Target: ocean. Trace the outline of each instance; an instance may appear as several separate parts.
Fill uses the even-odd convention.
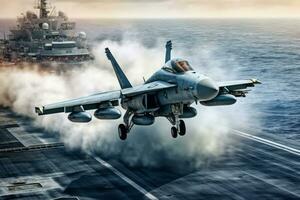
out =
[[[263,83],[254,88],[240,104],[251,105],[254,109],[251,115],[253,122],[250,120],[246,129],[252,133],[258,134],[273,135],[293,141],[300,141],[300,26],[300,20],[292,19],[198,19],[184,20],[180,19],[164,20],[105,20],[77,20],[77,30],[86,32],[91,44],[105,40],[110,40],[121,44],[123,40],[135,41],[149,49],[161,47],[163,53],[165,41],[173,40],[174,56],[185,56],[195,68],[208,75],[216,65],[221,73],[213,74],[213,78],[220,80],[241,79],[257,78]],[[14,20],[0,20],[0,31],[8,32],[8,28],[14,24]],[[137,51],[135,57],[140,56]],[[149,57],[149,62],[154,58]],[[164,55],[160,58],[163,60]]]

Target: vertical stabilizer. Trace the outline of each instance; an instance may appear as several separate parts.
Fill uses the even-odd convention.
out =
[[[165,62],[165,63],[168,62],[171,58],[172,43],[171,40],[167,42],[165,47],[166,47]]]
[[[105,52],[106,54],[108,59],[110,60],[114,70],[119,82],[121,88],[123,89],[132,87],[132,86],[129,81],[128,79],[117,62],[114,57],[111,53],[109,49],[107,48],[106,47]]]

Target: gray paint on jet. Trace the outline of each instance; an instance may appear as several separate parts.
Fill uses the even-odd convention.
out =
[[[69,119],[74,122],[90,122],[91,116],[86,114],[86,110],[96,110],[94,115],[99,119],[115,119],[122,116],[114,107],[120,105],[127,111],[123,117],[124,124],[120,124],[118,129],[120,138],[124,140],[131,129],[135,125],[150,125],[154,123],[156,117],[166,117],[173,126],[171,129],[171,133],[174,138],[178,135],[184,135],[186,132],[185,122],[181,119],[195,117],[197,113],[196,109],[190,106],[195,102],[200,102],[202,105],[209,106],[230,105],[236,103],[236,97],[244,97],[248,92],[247,87],[252,87],[260,82],[255,79],[217,82],[208,77],[193,70],[186,59],[175,58],[171,59],[172,42],[168,40],[166,47],[165,63],[162,68],[153,74],[144,84],[136,86],[132,86],[114,57],[108,48],[104,50],[113,67],[119,82],[121,90],[117,91],[110,91],[102,93],[97,93],[89,96],[48,105],[41,107],[36,107],[36,112],[40,115],[50,114],[62,112],[70,113]]]

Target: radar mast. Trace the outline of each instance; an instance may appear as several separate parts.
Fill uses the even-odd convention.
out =
[[[40,18],[47,18],[48,16],[49,11],[47,9],[47,0],[39,0],[38,5],[35,7],[40,10]]]

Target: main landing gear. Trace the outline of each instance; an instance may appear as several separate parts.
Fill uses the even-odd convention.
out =
[[[171,106],[172,112],[167,118],[173,126],[172,128],[171,126],[171,135],[173,138],[177,138],[178,135],[183,136],[186,134],[186,128],[185,123],[184,121],[179,119],[179,116],[182,115],[183,111],[183,105],[181,104],[175,104]]]
[[[132,112],[128,111],[127,110],[123,118],[124,122],[124,124],[120,124],[118,127],[118,131],[119,137],[121,140],[126,140],[128,134],[133,126],[133,124],[130,117],[132,116]]]
[[[120,124],[118,128],[118,131],[119,137],[121,140],[125,140],[127,137],[128,132],[129,132],[125,125],[124,124]]]
[[[171,135],[173,138],[177,138],[178,135],[183,136],[186,134],[186,128],[185,123],[183,120],[179,120],[179,115],[177,115],[173,114],[168,117],[167,118],[173,126],[172,128],[171,126]],[[127,111],[124,116],[123,121],[124,119],[124,124],[120,124],[118,128],[118,130],[119,138],[122,140],[126,140],[127,136],[134,124],[133,123],[131,120],[133,113],[129,111]]]

